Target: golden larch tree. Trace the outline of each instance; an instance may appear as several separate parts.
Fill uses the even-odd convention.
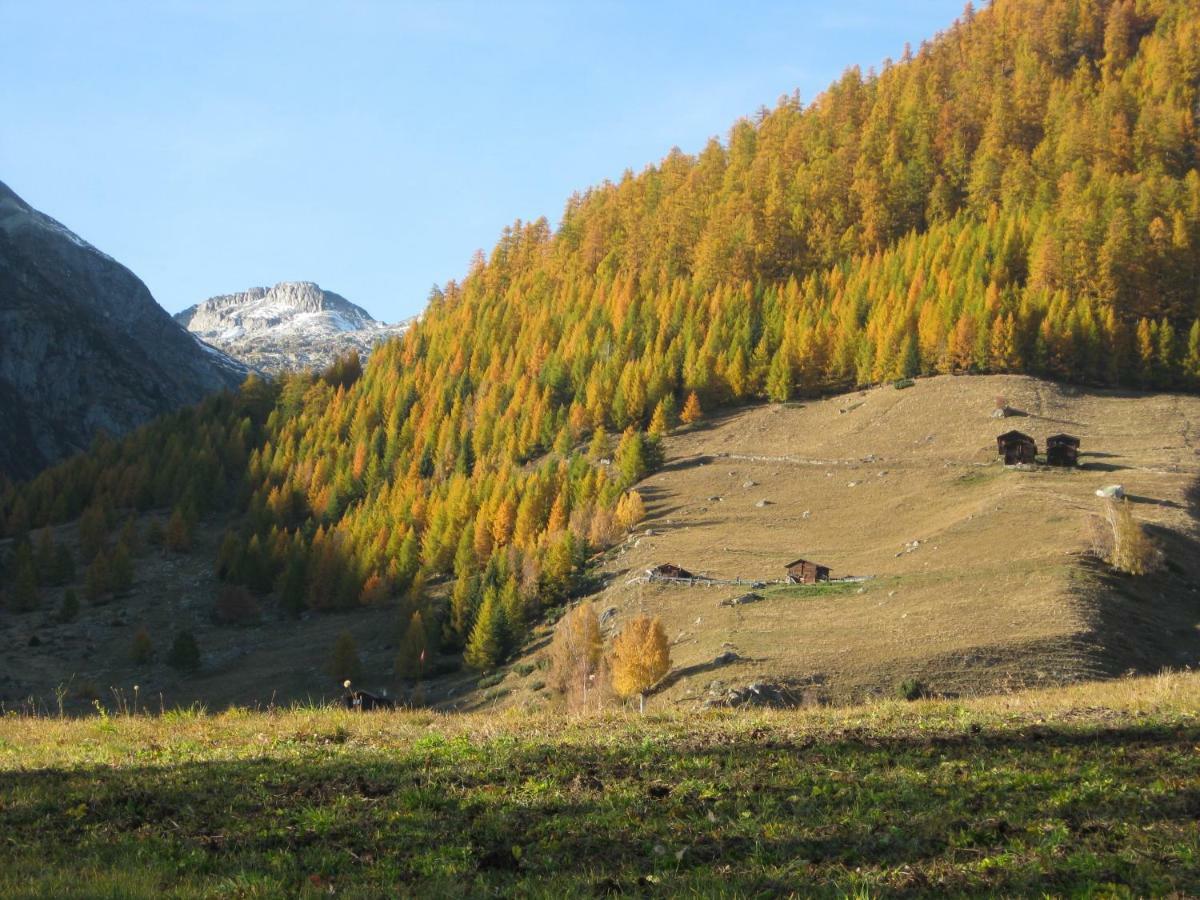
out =
[[[640,702],[646,691],[664,677],[670,668],[670,654],[668,637],[660,618],[640,615],[629,621],[613,643],[610,659],[613,689],[622,699],[638,695]]]

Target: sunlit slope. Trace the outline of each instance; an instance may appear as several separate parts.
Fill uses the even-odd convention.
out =
[[[664,693],[677,700],[703,694],[715,678],[730,686],[761,677],[817,684],[811,694],[837,698],[872,690],[890,691],[904,677],[919,677],[936,691],[975,691],[1028,683],[1057,682],[1118,671],[1128,665],[1148,668],[1197,662],[1196,622],[1200,622],[1188,496],[1200,470],[1194,442],[1200,399],[1175,395],[1136,395],[1082,390],[1018,376],[925,379],[906,390],[885,387],[804,404],[761,406],[730,415],[670,440],[668,465],[641,485],[652,516],[602,567],[612,581],[595,599],[602,609],[615,605],[620,619],[640,609],[663,617],[674,639],[673,660],[686,674]],[[1110,578],[1087,560],[1090,515],[1100,510],[1094,490],[1109,483],[1123,483],[1139,519],[1157,527],[1168,554],[1169,570],[1131,587],[1144,599],[1129,598],[1131,580]],[[835,576],[871,576],[867,582],[832,589],[796,590],[730,608],[718,604],[748,589],[735,586],[695,587],[631,582],[653,564],[669,562],[719,579],[776,580],[797,556],[828,565]],[[1047,435],[1066,431],[1083,439],[1080,469],[1008,470],[996,461],[995,435],[1014,427],[1033,435],[1042,449]],[[731,646],[744,659],[726,667],[703,666]],[[997,395],[1026,416],[991,418]],[[1121,603],[1130,604],[1125,624],[1113,621]]]

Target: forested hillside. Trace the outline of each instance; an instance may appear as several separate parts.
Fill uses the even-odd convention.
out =
[[[627,491],[655,464],[658,434],[704,408],[933,372],[1028,372],[1090,382],[1159,387],[1200,386],[1200,144],[1200,13],[1192,0],[1003,0],[964,17],[939,38],[868,75],[852,69],[807,107],[793,96],[743,122],[694,157],[674,150],[660,164],[571,198],[557,232],[544,220],[514,224],[464,278],[435,291],[419,324],[375,354],[364,372],[350,359],[324,374],[248,385],[3,492],[4,527],[11,536],[81,515],[115,525],[123,507],[175,506],[179,525],[214,508],[244,512],[217,561],[222,577],[298,611],[401,601],[401,672],[433,643],[465,648],[469,662],[486,669],[520,638],[526,624],[569,592],[587,551],[605,546],[640,516],[640,499]],[[8,607],[24,604],[37,568],[31,545],[20,540],[8,565]],[[427,583],[444,575],[455,579],[447,600],[430,601]]]

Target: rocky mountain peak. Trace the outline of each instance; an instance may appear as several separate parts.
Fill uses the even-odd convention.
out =
[[[252,366],[270,372],[327,366],[338,355],[354,348],[366,356],[376,343],[407,330],[408,322],[389,326],[375,320],[365,309],[311,281],[285,281],[270,287],[257,287],[241,292],[214,296],[177,314],[176,320],[199,338]]]

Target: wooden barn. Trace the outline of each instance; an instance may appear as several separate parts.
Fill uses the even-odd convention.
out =
[[[1047,438],[1046,460],[1050,466],[1073,467],[1078,464],[1078,453],[1081,439],[1067,434],[1058,434]]]
[[[676,565],[668,563],[663,563],[646,570],[646,575],[652,579],[656,578],[673,579],[691,579],[696,577],[694,574]]]
[[[1018,431],[1014,430],[997,436],[998,453],[1003,458],[1006,465],[1031,464],[1036,461],[1037,448],[1035,440],[1030,436]]]
[[[791,584],[811,584],[830,581],[830,568],[802,559],[798,559],[786,565],[787,575],[787,582]]]

